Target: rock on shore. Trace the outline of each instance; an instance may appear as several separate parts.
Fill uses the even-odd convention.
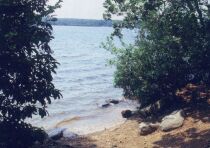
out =
[[[140,135],[147,135],[152,133],[158,129],[159,125],[160,124],[155,124],[143,122],[139,124],[139,129]]]
[[[164,117],[162,120],[161,124],[160,125],[160,129],[163,131],[169,131],[182,126],[184,121],[184,114],[183,110],[177,110],[179,111],[175,111],[169,115]]]
[[[125,110],[121,112],[123,118],[130,118],[132,115],[132,111],[130,110]]]

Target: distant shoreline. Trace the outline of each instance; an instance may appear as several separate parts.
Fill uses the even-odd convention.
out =
[[[84,27],[82,26],[87,27],[112,27],[113,25],[113,21],[107,20],[101,20],[85,19],[81,19],[65,18],[57,18],[57,20],[50,23],[53,25],[58,26],[79,26]]]
[[[112,26],[86,26],[82,25],[84,26],[80,25],[56,25],[52,24],[52,26],[56,26],[67,27],[91,27],[89,28],[94,27],[100,27],[98,28],[102,27],[105,27],[110,28]]]

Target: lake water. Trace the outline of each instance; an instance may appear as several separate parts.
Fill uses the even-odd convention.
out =
[[[113,56],[109,52],[102,48],[100,48],[101,42],[106,41],[106,37],[112,32],[112,28],[108,27],[83,27],[61,26],[54,26],[54,35],[55,39],[52,41],[51,46],[54,51],[54,56],[60,64],[54,79],[55,86],[62,91],[63,98],[60,100],[55,100],[52,104],[48,106],[49,116],[42,119],[35,117],[32,120],[33,125],[50,129],[57,127],[67,128],[70,131],[79,134],[86,134],[112,127],[125,121],[121,116],[121,111],[125,109],[134,109],[137,103],[125,100],[117,105],[113,105],[107,108],[101,108],[101,105],[105,103],[109,99],[122,99],[122,89],[114,88],[113,83],[113,75],[116,68],[107,65],[107,60]],[[129,31],[125,31],[127,41],[132,41],[133,34]]]

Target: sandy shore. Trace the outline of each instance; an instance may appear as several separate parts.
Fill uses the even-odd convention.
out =
[[[210,123],[205,123],[201,121],[194,123],[194,121],[192,118],[188,118],[185,122],[185,124],[183,127],[170,132],[165,133],[160,131],[156,131],[156,132],[147,136],[140,136],[138,130],[138,122],[133,120],[127,122],[113,130],[108,130],[90,135],[87,137],[99,147],[104,148],[110,148],[114,147],[123,148],[142,148],[163,147],[173,147],[194,148],[203,148],[206,146],[210,139]]]
[[[146,136],[140,136],[138,129],[139,123],[138,119],[128,120],[125,123],[110,129],[107,129],[103,131],[78,137],[74,139],[63,138],[55,142],[52,146],[48,144],[44,146],[38,148],[49,148],[47,147],[56,148],[210,148],[210,110],[203,112],[205,113],[195,112],[187,116],[182,127],[169,132],[163,132],[158,130],[151,134]]]
[[[91,134],[78,138],[71,140],[63,139],[61,142],[62,144],[69,145],[76,148],[210,148],[210,121],[203,121],[202,119],[193,117],[187,117],[182,127],[175,130],[169,132],[165,132],[157,131],[149,135],[145,136],[140,136],[138,130],[138,126],[139,124],[137,120],[128,120],[123,124],[114,128]],[[206,115],[210,117],[210,113]]]

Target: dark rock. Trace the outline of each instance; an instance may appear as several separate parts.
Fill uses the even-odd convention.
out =
[[[110,106],[110,105],[111,104],[108,103],[104,104],[100,107],[105,108],[106,108]]]
[[[154,103],[145,107],[140,109],[139,111],[139,115],[143,118],[145,118],[152,115],[159,113],[157,112],[161,112],[161,111],[164,107],[164,102],[160,100],[158,101],[157,101]]]
[[[154,124],[143,122],[139,124],[139,131],[140,135],[143,135],[144,136],[152,133],[158,129],[159,125],[160,124]]]
[[[109,103],[115,104],[119,104],[120,101],[118,100],[110,100]]]
[[[118,103],[121,101],[117,100],[111,99],[109,100],[107,100],[105,104],[101,105],[102,108],[106,108],[112,105],[120,104]]]
[[[125,110],[121,112],[123,118],[128,118],[132,116],[132,111],[130,110]]]

